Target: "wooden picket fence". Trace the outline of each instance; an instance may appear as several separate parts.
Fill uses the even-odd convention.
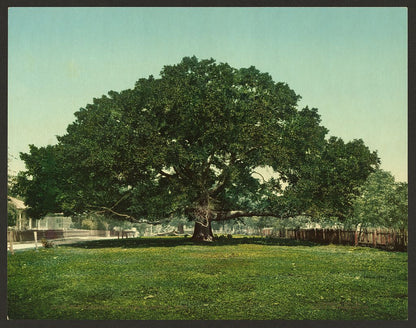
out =
[[[371,229],[359,231],[336,229],[281,229],[279,230],[274,230],[267,234],[273,237],[310,241],[318,243],[329,244],[337,244],[361,246],[366,246],[398,251],[407,251],[408,238],[408,234],[407,230]]]
[[[38,230],[34,229],[32,230],[8,231],[7,239],[9,242],[12,237],[14,242],[20,242],[35,241],[34,232],[36,232],[38,240],[44,239],[48,240],[61,239],[73,238],[77,237],[100,236],[107,236],[111,232],[102,230],[94,230],[74,229],[68,230],[60,229]]]
[[[370,229],[360,231],[337,229],[283,229],[277,230],[270,228],[266,228],[261,231],[263,236],[309,241],[324,244],[337,244],[361,246],[366,246],[398,251],[407,251],[408,239],[408,230]],[[93,236],[106,236],[110,235],[110,231],[73,229],[75,230],[39,230],[10,231],[7,235],[7,240],[15,242],[34,241],[34,232],[36,231],[37,239],[40,240],[44,238],[48,240]],[[112,231],[110,236],[116,236],[116,232]]]

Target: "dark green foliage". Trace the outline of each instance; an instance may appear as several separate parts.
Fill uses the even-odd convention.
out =
[[[293,186],[293,193],[289,199],[295,208],[302,206],[298,203],[302,203],[306,213],[316,217],[322,217],[324,218],[335,217],[342,221],[352,214],[353,209],[352,205],[355,199],[360,193],[359,187],[365,182],[367,178],[374,170],[375,166],[379,161],[376,152],[370,152],[367,146],[365,146],[362,140],[356,140],[346,143],[340,138],[330,137],[322,151],[310,163],[299,168],[299,182]],[[287,191],[292,194],[292,187]]]
[[[37,147],[33,145],[29,145],[30,149],[30,153],[26,154],[21,153],[21,158],[25,161],[26,171],[19,173],[16,179],[16,183],[12,185],[12,193],[24,196],[26,205],[28,205],[28,215],[33,218],[39,219],[49,213],[61,212],[60,199],[62,192],[62,179],[59,161],[59,152],[56,146]]]
[[[119,92],[111,91],[75,113],[76,120],[68,126],[66,134],[58,137],[58,145],[41,148],[31,147],[29,154],[22,154],[28,169],[18,177],[17,189],[25,196],[35,216],[57,211],[78,214],[90,211],[129,221],[156,221],[186,216],[209,227],[209,222],[256,216],[285,218],[302,214],[315,217],[328,216],[345,217],[351,212],[351,201],[357,194],[357,189],[378,163],[377,154],[369,150],[360,139],[345,143],[339,138],[324,139],[328,130],[320,124],[320,116],[315,108],[296,108],[299,97],[287,84],[273,81],[269,74],[260,72],[254,67],[235,69],[225,63],[186,57],[179,64],[163,67],[159,78],[150,77],[138,80],[134,88]],[[273,178],[265,180],[258,171],[265,167],[274,171]]]
[[[362,227],[383,227],[399,229],[407,229],[408,219],[408,183],[395,182],[394,177],[388,172],[382,170],[378,170],[369,176],[367,180],[360,189],[362,197],[358,197],[354,203],[354,210],[347,223],[356,225],[361,224]]]
[[[13,204],[8,203],[7,206],[7,225],[10,226],[15,226],[17,222],[18,215],[18,211],[15,206],[11,205]]]
[[[49,241],[44,238],[42,238],[41,241],[42,246],[45,248],[52,248],[54,247],[54,243],[53,241]]]

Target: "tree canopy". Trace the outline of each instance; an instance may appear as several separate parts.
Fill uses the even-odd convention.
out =
[[[407,183],[401,182],[395,182],[393,175],[389,172],[379,169],[369,175],[367,181],[360,187],[360,197],[357,197],[353,204],[353,212],[351,218],[347,221],[356,225],[360,224],[363,227],[373,226],[401,229],[406,229],[408,221],[408,187]]]
[[[119,92],[111,91],[75,113],[76,120],[68,126],[66,134],[59,136],[57,145],[38,148],[32,145],[29,153],[20,155],[27,165],[27,171],[19,174],[17,187],[37,214],[59,209],[67,213],[79,213],[91,211],[134,222],[155,222],[183,215],[196,222],[194,239],[212,240],[211,222],[253,216],[268,216],[282,219],[298,215],[346,217],[352,210],[352,201],[359,193],[359,188],[379,163],[377,153],[369,150],[362,140],[345,141],[335,137],[325,138],[328,131],[321,123],[317,108],[297,108],[299,97],[286,83],[274,82],[269,73],[262,73],[254,67],[236,69],[225,63],[217,63],[213,59],[199,60],[195,57],[185,57],[179,64],[164,66],[158,79],[152,76],[139,79],[133,88]],[[273,172],[273,177],[263,176],[264,167]]]

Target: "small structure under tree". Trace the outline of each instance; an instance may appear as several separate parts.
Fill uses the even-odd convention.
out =
[[[16,214],[16,221],[15,228],[16,230],[31,229],[32,227],[32,220],[31,218],[27,216],[27,210],[28,208],[23,201],[11,196],[8,196],[8,206],[12,206],[15,210]]]

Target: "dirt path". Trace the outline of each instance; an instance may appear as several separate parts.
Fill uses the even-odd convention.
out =
[[[72,243],[86,241],[94,240],[111,239],[115,239],[118,237],[101,237],[88,236],[84,237],[74,237],[62,239],[49,240],[51,241],[56,245],[70,244]],[[25,250],[36,249],[36,245],[35,242],[13,242],[13,250],[16,251]],[[37,248],[43,248],[43,247],[40,241],[38,241],[37,246]],[[10,244],[8,241],[7,246],[7,250],[10,251]]]

